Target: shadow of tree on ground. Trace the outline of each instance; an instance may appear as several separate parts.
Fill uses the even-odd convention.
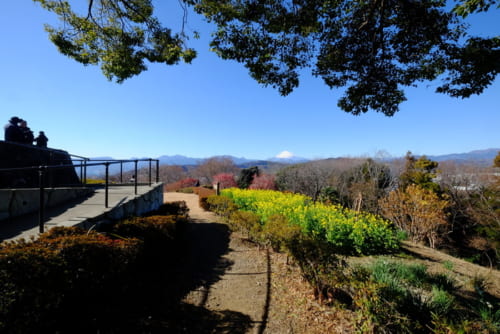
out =
[[[203,223],[194,221],[186,225],[178,236],[179,254],[173,274],[175,283],[173,287],[177,292],[179,297],[179,303],[172,306],[171,311],[167,312],[168,324],[159,322],[152,323],[152,328],[166,330],[170,333],[192,333],[243,334],[253,327],[253,320],[247,315],[230,310],[216,311],[207,310],[204,306],[210,290],[210,286],[219,281],[224,273],[234,264],[223,256],[229,252],[230,232],[226,224],[214,223]],[[194,290],[202,292],[201,300],[198,306],[185,303],[180,300]]]

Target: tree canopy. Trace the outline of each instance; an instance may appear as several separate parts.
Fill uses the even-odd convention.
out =
[[[186,13],[188,5],[215,25],[210,48],[222,58],[234,60],[244,64],[253,78],[262,84],[274,87],[283,95],[291,93],[299,84],[299,77],[304,69],[309,69],[329,87],[344,89],[344,94],[338,102],[339,108],[356,115],[372,110],[391,116],[399,110],[399,104],[406,100],[404,88],[428,80],[441,80],[437,91],[456,97],[468,97],[473,94],[479,94],[493,82],[500,70],[500,36],[484,38],[469,35],[461,19],[472,13],[500,8],[500,0],[463,0],[450,12],[444,0],[369,0],[365,1],[329,0],[178,0]],[[106,78],[121,82],[147,69],[146,62],[156,62],[171,65],[184,61],[190,63],[196,56],[196,51],[187,45],[187,35],[182,31],[175,33],[156,18],[153,0],[89,0],[85,12],[79,13],[69,4],[77,1],[51,0],[33,0],[57,15],[62,22],[61,28],[46,26],[52,41],[62,53],[84,64],[100,65]]]

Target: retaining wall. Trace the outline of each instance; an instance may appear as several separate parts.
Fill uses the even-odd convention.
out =
[[[133,216],[140,216],[145,213],[151,211],[158,209],[163,203],[163,183],[159,183],[155,185],[154,184],[151,190],[141,195],[137,195],[117,205],[105,212],[102,216],[94,218],[93,220],[115,220]]]
[[[36,212],[39,210],[39,204],[40,200],[39,195],[39,189],[33,188],[0,190],[0,220],[12,218],[26,214]],[[45,207],[53,207],[75,199],[91,195],[95,190],[91,188],[77,187],[79,188],[46,188],[44,195]]]

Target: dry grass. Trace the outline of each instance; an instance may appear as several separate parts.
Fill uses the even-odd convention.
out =
[[[322,305],[315,300],[313,290],[308,282],[303,279],[297,266],[287,263],[286,255],[272,252],[271,257],[272,264],[271,293],[271,304],[269,316],[269,322],[265,333],[281,334],[290,333],[298,334],[351,333],[355,333],[353,322],[355,314],[348,310]]]

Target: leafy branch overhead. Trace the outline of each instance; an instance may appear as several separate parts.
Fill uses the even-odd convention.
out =
[[[57,14],[63,23],[59,29],[46,25],[51,40],[58,48],[60,52],[84,64],[100,65],[105,76],[110,80],[114,79],[119,83],[147,69],[144,61],[163,63],[170,65],[176,64],[183,60],[189,64],[195,57],[197,52],[185,46],[185,38],[181,33],[173,34],[171,30],[163,26],[153,15],[154,8],[150,0],[89,0],[87,10],[80,14],[73,10],[69,1],[58,0],[54,1],[33,0],[40,3],[42,7]]]
[[[445,0],[410,1],[406,0],[332,1],[322,0],[179,0],[185,14],[189,5],[217,27],[212,35],[211,47],[221,58],[235,60],[244,64],[253,78],[262,84],[274,87],[283,95],[291,93],[299,84],[299,75],[305,69],[309,69],[329,87],[344,89],[344,95],[337,103],[342,109],[356,115],[372,110],[391,116],[399,110],[399,105],[406,100],[404,88],[429,80],[441,80],[437,91],[456,97],[468,97],[473,94],[479,94],[493,82],[500,70],[500,36],[485,38],[468,35],[462,19],[472,13],[499,9],[499,0],[465,0],[457,4],[453,11],[447,10]],[[84,64],[100,65],[104,74],[109,78],[120,82],[147,69],[145,61],[175,65],[182,60],[189,63],[196,55],[195,51],[187,47],[184,31],[175,34],[155,17],[155,9],[151,0],[89,0],[87,8],[80,15],[73,10],[69,1],[33,0],[59,16],[63,23],[61,28],[47,27],[51,39],[62,53]]]

